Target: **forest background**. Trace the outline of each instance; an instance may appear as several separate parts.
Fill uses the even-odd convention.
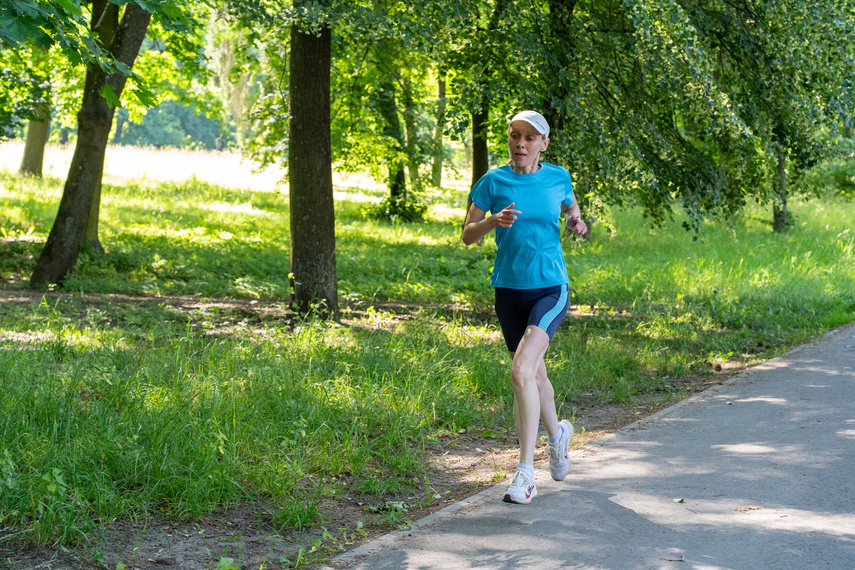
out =
[[[853,5],[848,2],[512,2],[198,2],[42,2],[14,0],[1,7],[2,137],[25,138],[19,174],[2,173],[3,383],[2,554],[10,565],[70,555],[72,567],[142,564],[141,550],[117,546],[139,540],[147,557],[159,548],[196,566],[287,567],[313,563],[503,476],[513,443],[506,367],[490,309],[489,271],[495,244],[466,249],[457,241],[469,184],[505,157],[504,120],[519,108],[540,108],[554,126],[548,161],[567,166],[594,234],[564,243],[574,289],[573,324],[564,326],[550,355],[562,411],[591,432],[628,420],[855,318],[851,201],[855,179],[852,155]],[[236,153],[283,178],[270,188],[122,175],[142,163],[230,161]],[[222,534],[236,549],[215,552],[187,525],[223,525],[240,520],[242,531]],[[64,179],[42,175],[44,155],[58,144],[71,153]],[[113,161],[124,144],[212,150],[212,154],[141,151],[129,162]],[[154,522],[190,541],[185,550],[159,546],[147,529]],[[440,458],[479,456],[473,449],[490,451],[490,464],[459,471]],[[599,425],[590,411],[610,406],[618,413]]]

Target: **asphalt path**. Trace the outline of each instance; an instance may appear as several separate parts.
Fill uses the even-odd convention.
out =
[[[409,531],[395,531],[333,560],[330,567],[338,569],[517,569],[521,568],[694,569],[855,569],[855,324],[832,331],[817,341],[799,347],[656,414],[573,451],[569,476],[562,482],[552,482],[546,465],[536,469],[538,495],[529,506],[502,503],[507,481],[415,523]]]

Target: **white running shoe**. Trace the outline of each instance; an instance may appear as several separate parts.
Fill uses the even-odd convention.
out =
[[[574,434],[574,428],[568,420],[564,420],[559,423],[567,427],[564,434],[555,446],[547,444],[546,450],[550,461],[550,473],[553,479],[557,481],[563,480],[566,476],[569,468],[568,449]]]
[[[517,468],[513,477],[511,485],[503,497],[503,501],[508,503],[529,504],[537,494],[535,482],[533,476]]]

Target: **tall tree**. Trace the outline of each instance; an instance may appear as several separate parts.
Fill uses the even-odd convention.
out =
[[[501,42],[498,32],[499,24],[504,15],[508,0],[495,0],[491,15],[485,30],[481,31],[479,39],[481,43],[478,47],[483,68],[479,82],[480,99],[472,111],[472,145],[473,159],[471,185],[474,185],[487,171],[489,167],[489,155],[488,146],[491,103],[492,97],[490,84],[498,61],[496,48]]]
[[[242,68],[240,60],[247,58],[245,37],[248,33],[233,17],[223,14],[212,14],[208,22],[207,31],[208,40],[205,50],[209,55],[212,74],[211,82],[215,87],[220,96],[225,118],[234,125],[238,148],[245,148],[251,140],[253,134],[248,121],[248,113],[252,101],[251,88],[252,72]]]
[[[416,81],[405,73],[402,78],[402,97],[406,144],[404,148],[407,158],[407,169],[410,186],[413,190],[420,188],[421,184],[419,173],[421,162],[418,149],[419,149],[418,108],[415,98]]]
[[[291,243],[291,270],[294,286],[294,299],[301,313],[308,313],[315,306],[323,313],[338,315],[337,279],[335,251],[335,221],[333,196],[330,103],[331,29],[325,21],[317,23],[314,30],[295,22],[291,27],[290,78],[289,82],[290,112],[288,153]],[[297,0],[294,8],[302,12],[309,3],[305,0]]]
[[[510,49],[516,41],[508,32],[508,22],[514,3],[507,0],[463,2],[452,13],[440,12],[446,24],[437,34],[445,40],[437,43],[434,57],[438,58],[440,71],[453,77],[451,83],[454,87],[445,111],[453,136],[471,140],[471,186],[489,170],[491,145],[500,153],[504,152],[497,146],[497,126],[503,122],[494,115],[505,117],[519,101],[518,88],[519,76],[514,68],[518,54]],[[467,210],[472,203],[468,200]],[[468,138],[464,132],[468,128]]]
[[[388,147],[389,155],[386,159],[388,166],[388,184],[391,202],[396,204],[405,198],[406,188],[406,177],[403,160],[405,145],[405,134],[401,123],[397,101],[397,89],[392,77],[394,68],[391,61],[385,61],[384,71],[375,102],[376,109],[383,122],[382,136],[387,138],[390,143]],[[381,52],[386,60],[388,51],[381,48]]]
[[[21,162],[18,173],[41,178],[42,174],[44,158],[44,152],[49,132],[51,108],[50,103],[50,79],[43,74],[45,60],[47,56],[47,48],[33,46],[32,51],[32,58],[33,68],[39,70],[39,79],[43,86],[41,98],[36,104],[28,124],[24,150]]]
[[[78,137],[57,215],[30,281],[31,287],[40,287],[50,283],[58,283],[72,270],[78,258],[96,198],[100,191],[106,147],[113,120],[114,109],[126,84],[127,76],[121,72],[107,73],[101,66],[90,64],[87,68],[82,104],[78,116]],[[128,4],[122,7],[105,0],[94,0],[92,6],[91,27],[104,49],[120,64],[130,71],[138,54],[151,19],[151,13],[138,4]]]
[[[446,102],[446,81],[444,76],[440,76],[437,80],[437,98],[435,120],[433,157],[431,175],[431,184],[436,187],[441,187],[442,183],[442,175],[444,159],[444,152],[443,133],[445,128]]]
[[[32,117],[28,123],[24,151],[19,169],[19,173],[40,178],[42,177],[44,154],[50,127],[50,108],[48,100],[38,104]]]
[[[0,41],[0,82],[3,86],[0,90],[0,141],[17,136],[22,126],[28,126],[29,121],[37,121],[44,123],[49,117],[51,97],[51,71],[46,53],[49,48],[31,41],[11,48]],[[31,146],[28,158],[22,161],[21,173],[41,176],[41,161],[38,156],[38,148]],[[34,142],[41,138],[35,131],[40,131],[46,135],[47,130],[46,125],[33,125],[32,133]]]

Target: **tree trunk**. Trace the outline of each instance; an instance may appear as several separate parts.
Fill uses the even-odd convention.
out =
[[[444,154],[443,145],[443,134],[445,123],[446,101],[446,85],[444,77],[440,77],[437,82],[437,98],[436,123],[434,133],[434,147],[431,182],[434,187],[441,187],[442,183],[442,174]]]
[[[487,93],[493,70],[489,64],[480,80],[483,90],[478,110],[473,114],[472,131],[472,150],[473,156],[472,163],[473,167],[471,184],[473,185],[489,170],[489,154],[488,145],[490,100]],[[485,56],[489,58],[494,58],[493,37],[497,33],[499,21],[509,0],[497,0],[493,10],[483,43]],[[467,204],[467,212],[471,203]]]
[[[481,100],[481,110],[473,114],[472,129],[472,178],[470,188],[489,170],[489,156],[487,139],[489,131],[489,102],[486,97]],[[466,212],[464,215],[464,221],[473,202],[471,196],[467,196]]]
[[[35,111],[35,117],[28,122],[27,133],[23,156],[19,171],[20,174],[41,178],[43,173],[44,153],[49,130],[50,114],[50,108],[49,103],[39,103]]]
[[[100,177],[93,193],[92,205],[89,215],[81,248],[99,253],[104,253],[105,251],[99,239],[99,226],[100,208],[102,184]]]
[[[335,250],[335,222],[332,175],[330,84],[331,56],[331,29],[325,26],[318,35],[303,33],[295,23],[291,28],[290,76],[289,175],[291,250],[291,271],[294,288],[294,300],[300,312],[305,314],[316,308],[322,315],[338,317],[337,281]]]
[[[391,165],[390,166],[390,195],[396,203],[402,202],[406,202],[407,198],[406,194],[407,192],[405,172],[403,162],[399,160]]]
[[[112,123],[114,110],[99,93],[105,85],[110,85],[117,97],[121,96],[127,78],[120,74],[106,75],[97,65],[87,68],[82,104],[78,116],[78,137],[57,215],[30,281],[31,287],[39,287],[52,283],[59,283],[75,267],[93,208],[93,200],[100,190],[106,147]],[[119,7],[104,0],[96,0],[92,6],[92,29],[97,31],[102,42],[117,60],[131,67],[136,59],[152,15],[137,5],[127,4],[120,22],[118,17]]]
[[[777,178],[775,182],[776,191],[773,201],[773,231],[776,233],[782,233],[787,232],[790,226],[789,214],[787,206],[787,195],[786,172],[785,168],[786,162],[786,151],[778,145],[777,150]]]
[[[472,179],[471,184],[473,185],[488,171],[489,167],[488,139],[489,133],[489,99],[483,98],[481,102],[481,106],[479,111],[473,114],[472,131]]]
[[[44,153],[49,131],[50,117],[50,99],[41,103],[36,106],[34,116],[28,123],[26,140],[22,160],[19,169],[20,174],[41,178],[43,173]],[[42,48],[33,48],[34,67],[42,62],[46,56],[46,50]]]
[[[119,110],[116,115],[115,122],[116,122],[114,134],[111,143],[118,146],[121,142],[123,131],[124,124],[128,121],[128,114],[126,110],[124,113]]]
[[[380,87],[378,99],[378,111],[384,121],[385,125],[382,134],[396,140],[396,156],[389,158],[389,177],[388,184],[391,198],[395,201],[406,200],[406,180],[403,163],[400,159],[400,152],[404,146],[404,134],[398,113],[395,95],[395,87],[391,80],[386,79]]]
[[[404,119],[407,162],[407,169],[410,186],[413,190],[419,188],[419,163],[417,155],[417,148],[418,136],[416,126],[416,109],[413,101],[412,86],[412,82],[407,78],[405,78],[403,91]]]

